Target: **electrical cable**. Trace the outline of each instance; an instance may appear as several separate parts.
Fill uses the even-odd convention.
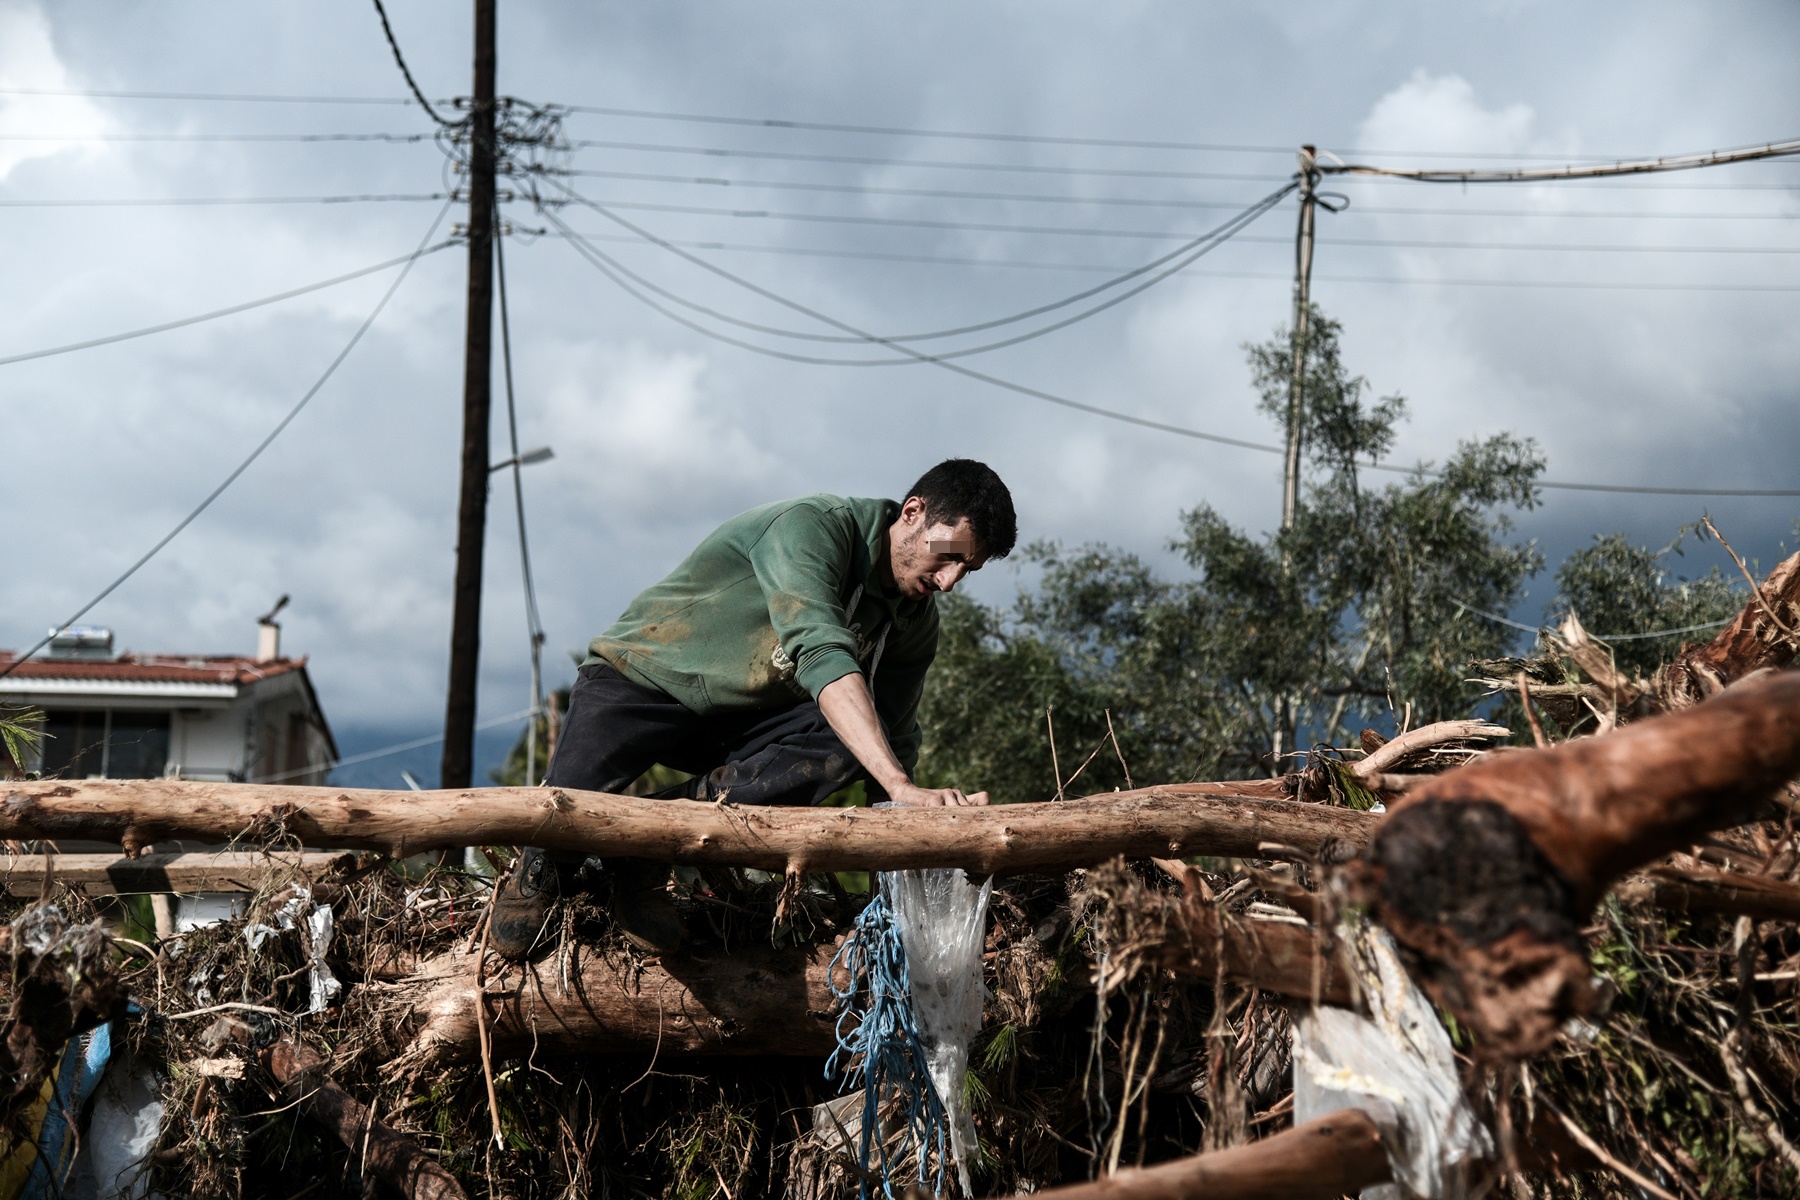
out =
[[[1025,164],[896,158],[889,156],[845,155],[598,139],[574,139],[567,143],[570,150],[601,149],[766,161],[808,162],[918,169],[979,171],[1037,175],[1274,183],[1289,178],[1291,173],[1231,173],[1070,165]],[[1785,184],[1728,184],[1716,185],[1631,183],[1628,190],[1659,190],[1720,192],[1765,190],[1789,192],[1791,187]],[[1622,184],[1617,180],[1601,184],[1573,181],[1562,185],[1558,190],[1603,187],[1616,192]],[[1353,181],[1366,185],[1400,184],[1408,181],[1372,176],[1357,176]]]
[[[805,223],[841,224],[1076,237],[1095,237],[1163,241],[1196,238],[1192,232],[994,223],[860,215],[741,209],[608,199],[604,203],[614,210],[655,212]],[[1742,247],[1666,246],[1593,243],[1524,243],[1428,240],[1424,239],[1320,238],[1316,243],[1322,246],[1546,252],[1645,253],[1800,254],[1800,247],[1750,246]],[[1292,245],[1292,236],[1245,236],[1235,240],[1248,243]]]
[[[435,141],[435,134],[355,133],[295,134],[283,133],[196,133],[149,132],[117,134],[24,134],[0,133],[0,142],[165,143],[246,143],[334,142],[419,143]]]
[[[1,366],[112,344],[173,330],[240,313],[325,289],[407,263],[460,243],[457,239],[448,239],[418,251],[335,277],[236,305],[135,330],[39,350],[0,357]]]
[[[689,249],[933,265],[1101,273],[1117,273],[1121,268],[1115,264],[1039,261],[845,250],[836,248],[780,246],[764,244],[671,239],[676,244]],[[1800,284],[1734,284],[1481,279],[1475,278],[1409,278],[1393,276],[1313,275],[1315,282],[1436,286],[1486,286],[1557,289],[1734,292],[1800,292]],[[1291,273],[1214,270],[1191,270],[1183,273],[1190,278],[1222,278],[1278,281],[1291,284]],[[641,239],[624,235],[575,232],[583,241],[642,246]],[[566,237],[563,233],[545,230],[535,236]]]
[[[1141,284],[1077,314],[1028,333],[980,346],[941,353],[938,358],[959,358],[987,352],[1044,336],[1107,310],[1171,277],[1268,211],[1297,185],[1289,184],[1244,209],[1229,220],[1170,253],[1109,280],[1056,301],[1001,318],[944,330],[882,337],[883,343],[933,340],[995,328],[1051,312],[1103,292],[1155,269],[1163,268]],[[868,339],[793,331],[739,319],[686,299],[644,278],[590,244],[586,249],[632,281],[676,303],[732,325],[774,335],[812,341],[867,344]],[[907,357],[895,359],[805,359],[821,365],[910,365],[920,360]],[[566,234],[580,240],[563,221],[546,213]],[[576,192],[551,179],[578,203],[586,203]]]
[[[382,0],[373,1],[383,32],[397,64],[413,97],[433,121],[446,128],[455,128],[468,123],[469,117],[454,121],[445,118],[438,113],[420,89],[408,67],[391,26]]]
[[[341,758],[332,763],[327,771],[443,742],[444,733],[438,733]],[[473,728],[481,730],[506,724],[533,716],[532,710],[523,710],[478,722]],[[258,777],[258,782],[271,783],[284,779],[313,773],[317,767],[305,767]]]
[[[1603,642],[1650,639],[1715,629],[1728,624],[1732,618],[1725,618],[1720,620],[1677,628],[1626,634],[1590,634],[1587,636]],[[1458,608],[1471,614],[1508,627],[1536,634],[1547,630],[1548,626],[1532,626],[1509,618],[1467,605],[1453,598],[1450,602]]]
[[[262,454],[298,416],[360,342],[419,261],[416,253],[407,262],[366,318],[325,370],[270,432],[207,496],[165,535],[121,574],[35,645],[0,670],[0,678],[4,678],[50,643],[58,631],[71,626],[114,592],[208,509]],[[452,205],[447,201],[432,222],[420,244],[420,251],[428,244]]]
[[[1363,164],[1318,162],[1315,169],[1327,176],[1368,175],[1435,183],[1477,183],[1552,182],[1563,179],[1585,179],[1697,169],[1800,156],[1800,138],[1736,148],[1606,163],[1571,164],[1505,170],[1485,169],[1422,169],[1386,168]],[[1482,155],[1450,155],[1445,157],[1487,157]]]
[[[460,199],[453,193],[432,193],[361,194],[313,196],[261,197],[108,199],[0,200],[0,208],[154,207],[319,204],[340,204],[374,202],[416,202]]]
[[[362,105],[411,106],[416,102],[409,97],[373,97],[224,93],[167,92],[134,90],[57,89],[0,87],[0,95],[102,99],[121,99],[167,101],[186,101]]]
[[[531,721],[526,732],[527,762],[525,784],[530,787],[537,782],[536,757],[537,720],[541,707],[541,650],[546,637],[541,620],[530,557],[522,483],[523,466],[518,431],[510,333],[510,323],[503,237],[493,239],[496,259],[503,370],[511,454],[511,470],[516,511],[531,667],[532,705],[530,712]],[[494,217],[496,228],[500,225],[498,207],[496,203]]]
[[[1236,208],[1236,202],[1182,198],[1161,199],[1131,196],[1088,196],[1009,192],[988,192],[800,181],[691,176],[662,173],[572,168],[553,172],[562,176],[709,187],[821,193],[1071,205],[1219,210]],[[1416,216],[1644,219],[1745,220],[1794,220],[1799,213],[1715,213],[1572,211],[1561,210],[1376,207],[1357,205],[1351,211],[1359,214]]]
[[[953,373],[1044,402],[1128,424],[1194,439],[1285,456],[1285,447],[1239,439],[1145,418],[1024,385],[883,339],[758,285],[682,248],[562,185],[557,186],[631,233],[753,293],[840,330],[890,346],[904,354]],[[1535,480],[1533,486],[1548,489],[1640,494],[1732,496],[1800,496],[1800,490],[1752,489],[1674,488]],[[597,261],[589,259],[627,293],[671,319],[703,335],[762,355],[790,361],[806,361],[801,357],[731,337],[675,314],[639,293]],[[1362,465],[1367,469],[1399,474],[1441,477],[1442,472],[1419,465],[1411,467],[1376,462]],[[547,207],[541,213],[566,232],[573,232]],[[584,248],[574,239],[568,243],[581,254]]]

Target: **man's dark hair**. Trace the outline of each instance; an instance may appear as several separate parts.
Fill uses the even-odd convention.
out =
[[[906,493],[906,498],[917,497],[924,501],[927,524],[953,524],[965,517],[969,519],[974,536],[986,558],[995,559],[1005,558],[1014,546],[1017,534],[1015,511],[1009,490],[993,470],[981,462],[962,458],[944,460],[926,472]]]

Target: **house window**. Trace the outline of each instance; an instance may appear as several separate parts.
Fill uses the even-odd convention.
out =
[[[45,714],[41,772],[47,778],[81,779],[96,776],[111,778],[154,778],[162,775],[168,762],[171,720],[168,713],[121,710],[52,710]]]

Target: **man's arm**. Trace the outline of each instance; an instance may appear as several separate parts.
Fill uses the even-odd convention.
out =
[[[829,725],[878,785],[897,803],[919,806],[987,805],[990,799],[986,792],[967,794],[955,788],[933,789],[915,786],[894,754],[881,725],[870,690],[863,673],[856,672],[840,677],[818,693],[818,704]]]

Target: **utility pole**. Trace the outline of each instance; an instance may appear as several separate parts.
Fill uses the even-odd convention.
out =
[[[1313,253],[1317,182],[1320,176],[1316,168],[1316,147],[1306,144],[1299,151],[1300,203],[1296,250],[1296,265],[1292,330],[1292,363],[1290,381],[1281,532],[1285,534],[1291,531],[1296,517],[1301,453],[1302,398],[1308,331],[1310,281]]]
[[[1316,147],[1304,144],[1297,155],[1300,181],[1292,330],[1292,362],[1290,376],[1281,530],[1283,537],[1281,560],[1284,575],[1290,566],[1290,550],[1285,541],[1296,521],[1302,441],[1303,398],[1310,305],[1310,277],[1313,254],[1317,184],[1320,177],[1316,167]],[[1284,695],[1275,705],[1271,773],[1279,776],[1286,747],[1297,740],[1294,726],[1296,706]]]
[[[468,227],[469,255],[461,476],[451,649],[440,786],[448,789],[471,786],[486,513],[489,485],[494,220],[496,201],[496,0],[474,0],[474,88],[470,118],[469,213]]]

